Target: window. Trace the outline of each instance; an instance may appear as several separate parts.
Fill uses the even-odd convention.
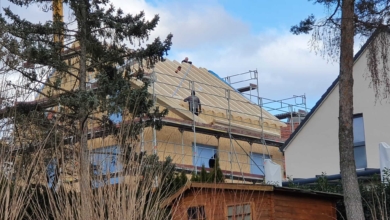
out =
[[[215,147],[197,144],[196,143],[197,148],[196,150],[194,145],[193,148],[194,153],[193,160],[193,165],[196,166],[200,167],[204,164],[205,168],[210,168],[210,163],[209,165],[210,159],[215,159],[217,153],[217,149]]]
[[[251,220],[251,208],[250,204],[239,204],[241,205],[236,205],[228,206],[227,209],[227,219],[230,220]]]
[[[265,159],[269,159],[271,158],[267,155],[260,154],[256,153],[251,153],[250,163],[251,173],[252,174],[260,175],[264,175],[264,157]]]
[[[187,212],[188,214],[188,220],[202,220],[206,219],[206,217],[205,213],[204,206],[199,206],[197,207],[192,207],[188,208]]]
[[[94,175],[93,186],[98,187],[107,184],[115,184],[121,181],[121,177],[116,174],[122,171],[123,167],[121,161],[121,152],[119,146],[109,146],[111,147],[106,147],[92,150],[91,155],[90,153],[91,159],[92,171]]]
[[[353,119],[353,125],[354,145],[354,152],[355,164],[357,169],[362,168],[366,168],[367,166],[366,152],[365,141],[365,136],[364,127],[363,116],[364,115],[360,114],[359,115],[355,115]]]
[[[109,118],[113,123],[117,124],[121,122],[122,122],[122,114],[120,113],[114,113],[110,115],[109,114]]]
[[[120,107],[115,104],[116,100],[118,97],[119,91],[117,91],[116,95],[112,96],[111,96],[108,98],[114,101],[111,101],[110,106],[114,112],[108,116],[111,121],[116,124],[121,123],[123,119],[122,115],[122,111]]]
[[[48,187],[51,188],[57,184],[58,178],[58,169],[57,171],[58,166],[58,162],[56,158],[54,158],[48,162],[48,164],[46,168],[46,172],[48,184]]]

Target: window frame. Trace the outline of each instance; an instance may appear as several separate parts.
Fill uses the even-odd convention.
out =
[[[121,160],[122,153],[119,145],[110,145],[94,149],[90,151],[90,163],[92,167],[92,173],[94,177],[98,177],[92,181],[93,187],[98,187],[106,185],[110,185],[119,183],[123,180],[123,176],[120,174],[123,170],[123,163]],[[101,166],[100,170],[94,169],[95,165],[97,168],[99,165]],[[115,165],[110,165],[114,162],[111,161],[115,161]],[[105,150],[109,148],[111,150]],[[97,155],[97,158],[93,157]],[[100,156],[105,155],[107,156]],[[114,169],[114,171],[111,170]]]
[[[58,173],[58,159],[55,157],[54,157],[47,162],[45,170],[46,174],[47,182],[48,187],[51,188],[54,186],[56,186],[58,183],[58,176],[55,175],[60,175],[60,173]]]
[[[201,204],[196,206],[191,206],[187,208],[187,219],[190,220],[206,220],[206,214],[205,205]],[[191,209],[196,209],[196,218],[191,217],[189,212],[190,210]],[[201,218],[199,218],[198,213],[201,213]],[[202,213],[198,211],[203,210],[203,216]]]
[[[192,153],[193,151],[192,159],[192,163],[194,167],[202,167],[202,164],[198,165],[200,166],[197,165],[200,157],[201,158],[207,159],[199,156],[199,147],[201,148],[208,149],[212,149],[214,154],[213,154],[212,158],[215,154],[219,154],[219,150],[217,146],[201,144],[196,143],[197,151],[195,151],[195,145],[196,144],[192,143]],[[208,160],[206,164],[204,164],[205,168],[210,168],[208,162]],[[211,158],[212,157],[208,158],[211,159]]]
[[[263,175],[263,176],[265,175],[264,160],[266,159],[272,159],[272,155],[265,154],[263,153],[252,152],[251,151],[249,160],[250,168],[250,174],[259,175]],[[260,173],[262,170],[262,173],[258,174],[259,173],[254,173],[252,170],[252,165],[255,166],[254,162],[251,160],[255,160],[253,156],[253,155],[257,155],[261,156],[262,160],[263,160],[263,164],[259,164],[255,163],[260,167]],[[264,156],[264,159],[263,158]]]
[[[353,125],[356,118],[360,118],[362,119],[363,133],[364,137],[364,141],[355,142],[355,135],[354,138],[353,142],[354,156],[356,169],[362,169],[367,168],[367,157],[366,144],[365,129],[364,122],[364,118],[362,113],[358,113],[360,114],[354,114],[353,116]],[[358,161],[355,154],[358,148],[360,148],[364,150],[364,161],[359,161],[363,163],[363,166],[358,166]],[[355,129],[354,124],[353,126],[353,129]]]
[[[248,202],[234,203],[230,203],[226,204],[225,209],[225,218],[228,220],[229,220],[229,217],[232,217],[232,220],[236,220],[238,216],[239,217],[245,217],[248,213],[243,214],[245,215],[235,215],[235,213],[232,213],[234,214],[230,216],[229,213],[229,207],[236,207],[240,206],[249,205],[249,207],[250,213],[249,211],[250,220],[252,220],[254,215],[253,204],[254,206],[253,202],[249,201]]]

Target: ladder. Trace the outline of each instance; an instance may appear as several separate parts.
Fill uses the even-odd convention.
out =
[[[173,94],[172,93],[172,97],[174,97],[178,91],[181,86],[183,82],[186,78],[190,71],[192,66],[192,64],[190,64],[190,65],[187,69],[186,73],[185,74],[181,80],[178,86],[175,90]]]

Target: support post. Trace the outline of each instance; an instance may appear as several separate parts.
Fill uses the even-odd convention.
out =
[[[230,178],[233,183],[233,155],[232,157],[233,150],[233,144],[231,134],[231,118],[232,116],[230,106],[230,91],[228,88],[226,91],[226,96],[228,104],[228,111],[227,109],[228,114],[229,128],[228,128],[230,143],[230,149],[229,158],[230,162],[231,174]]]
[[[153,114],[153,154],[156,155],[157,155],[157,141],[156,136],[155,121],[155,117]],[[153,78],[153,82],[152,86],[153,90],[153,109],[157,108],[156,107],[156,102],[155,85],[156,77],[155,72],[153,67],[153,72],[152,74]],[[159,184],[158,181],[158,176],[156,175],[154,179],[154,182],[153,187],[157,188]]]
[[[62,0],[53,0],[53,21],[62,22],[63,22],[63,5]],[[64,44],[64,38],[62,33],[59,33],[54,35],[54,39],[53,39],[55,43],[60,42],[62,47]],[[58,19],[59,17],[59,21]]]
[[[184,162],[185,153],[184,150],[184,140],[183,136],[184,130],[181,128],[179,128],[179,130],[181,134],[181,146],[182,152],[181,163],[183,166]]]
[[[269,155],[268,149],[265,142],[264,129],[264,125],[263,108],[263,100],[260,96],[259,98],[260,115],[260,119],[261,133],[261,142],[263,146],[263,150],[262,154],[263,158],[263,161],[265,161],[265,154],[267,151]],[[264,171],[264,163],[260,165],[263,169]],[[265,177],[265,174],[264,175]]]
[[[294,132],[294,128],[293,113],[293,109],[292,105],[289,105],[290,115],[290,119],[291,133]]]
[[[155,116],[153,116],[153,153],[156,154],[157,154],[157,142],[156,137],[155,120]],[[154,80],[153,80],[152,88],[153,92],[152,97],[153,95],[153,109],[157,108],[156,107],[156,102],[155,85],[155,80]],[[155,72],[153,68],[153,74],[152,72],[153,78],[153,79],[155,79]]]
[[[192,103],[191,107],[193,118],[193,125],[192,125],[194,140],[194,170],[196,175],[197,173],[197,169],[196,162],[198,158],[197,155],[198,151],[196,141],[196,129],[195,114],[194,97],[193,93],[195,90],[195,82],[193,81],[191,81],[191,89]]]

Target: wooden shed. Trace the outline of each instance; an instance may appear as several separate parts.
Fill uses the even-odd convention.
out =
[[[220,184],[206,183],[189,183],[163,202],[162,206],[171,208],[172,220],[187,219],[185,220],[211,219],[216,220],[220,219],[237,220],[253,220],[257,219],[268,220],[295,220],[310,219],[321,220],[336,219],[336,202],[342,198],[342,195],[312,191],[283,187],[277,187],[270,185],[236,184],[232,184],[224,183]]]

